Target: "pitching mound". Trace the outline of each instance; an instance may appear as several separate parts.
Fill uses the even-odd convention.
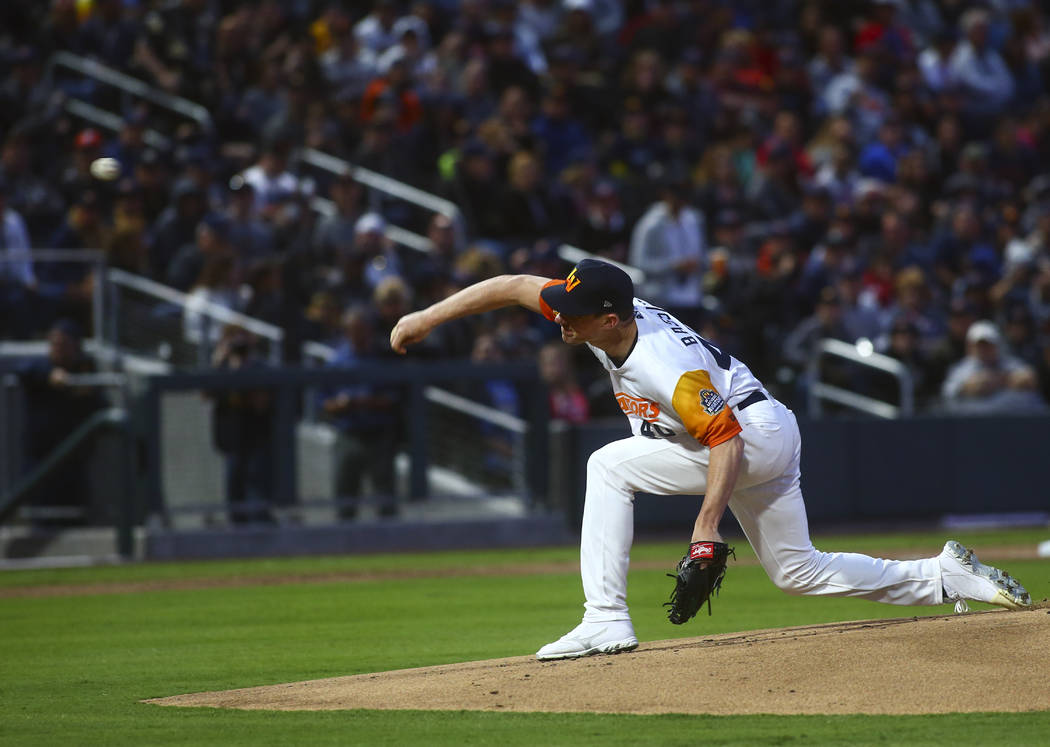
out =
[[[525,656],[147,700],[158,705],[278,710],[397,709],[634,713],[753,714],[921,714],[954,712],[1050,710],[1050,604],[1044,603],[1027,612],[992,611],[961,615],[848,622],[646,643],[632,653],[544,663]]]

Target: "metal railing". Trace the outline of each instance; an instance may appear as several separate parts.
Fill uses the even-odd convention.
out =
[[[116,348],[143,351],[148,344],[156,357],[183,366],[191,364],[176,352],[184,347],[194,350],[192,364],[201,367],[212,367],[211,357],[214,344],[223,325],[236,325],[269,344],[266,358],[275,363],[280,362],[283,331],[278,327],[233,310],[223,305],[192,296],[147,278],[116,268],[111,268],[106,272],[109,328],[106,335]],[[137,337],[133,326],[145,327],[157,320],[156,307],[166,305],[177,311],[176,323],[148,329]],[[146,309],[134,314],[130,292],[146,298]]]
[[[56,248],[58,249],[31,249],[26,256],[14,256],[5,252],[0,252],[0,263],[11,262],[16,263],[29,262],[36,274],[47,274],[39,272],[44,264],[89,264],[96,280],[95,289],[92,296],[91,317],[94,341],[101,347],[104,316],[103,296],[98,292],[98,286],[105,274],[106,262],[104,252],[97,250]]]
[[[406,451],[410,458],[407,489],[412,500],[428,497],[428,468],[435,464],[434,443],[428,436],[430,432],[427,402],[437,400],[446,406],[452,393],[428,391],[436,384],[475,384],[496,379],[516,383],[520,388],[526,421],[470,401],[472,416],[485,415],[485,421],[499,420],[499,425],[520,440],[515,463],[519,465],[520,477],[512,487],[528,506],[544,504],[548,481],[547,452],[549,416],[545,392],[534,368],[517,365],[472,364],[460,363],[401,364],[363,363],[352,368],[296,369],[254,369],[235,372],[215,370],[150,377],[141,402],[147,466],[146,494],[151,498],[153,513],[163,518],[168,513],[162,476],[164,453],[161,440],[162,396],[173,393],[224,390],[267,390],[273,398],[273,417],[270,443],[275,447],[274,492],[289,505],[299,503],[294,425],[300,417],[298,404],[306,390],[359,385],[403,388],[401,406],[412,416],[412,427],[408,429]]]
[[[124,126],[124,120],[119,116],[82,100],[70,98],[63,103],[64,108],[67,112],[84,120],[96,126],[118,133]],[[146,144],[156,149],[164,151],[169,150],[172,141],[166,136],[151,128],[147,128],[143,133],[143,139]]]
[[[303,148],[296,153],[299,161],[334,176],[350,175],[359,183],[376,193],[386,195],[449,218],[456,233],[457,245],[462,245],[466,237],[466,224],[461,210],[455,203],[413,186],[324,152],[311,148]],[[430,244],[427,238],[401,228],[395,228],[393,236],[388,229],[387,236],[412,248],[427,252]],[[316,210],[331,210],[315,197],[311,205]],[[377,203],[374,199],[370,204],[375,208]]]
[[[213,129],[212,118],[207,108],[190,100],[170,94],[139,79],[102,64],[96,60],[62,51],[53,54],[47,62],[46,75],[53,87],[55,68],[63,68],[118,89],[132,96],[145,100],[154,105],[196,122],[209,132]]]
[[[612,264],[625,272],[636,286],[645,281],[645,272],[639,268],[588,252],[582,249],[569,244],[561,244],[557,251],[560,258],[568,262],[575,264],[579,263],[581,260],[589,258],[597,259]]]
[[[384,235],[390,240],[414,250],[425,253],[433,252],[434,246],[428,237],[419,234],[397,226],[388,224],[384,231]],[[310,207],[320,215],[329,216],[336,214],[336,208],[333,202],[326,198],[315,195],[310,200]]]
[[[893,419],[914,414],[914,382],[911,373],[903,363],[886,355],[867,350],[858,350],[858,346],[838,340],[825,339],[820,341],[808,367],[808,412],[811,417],[820,417],[823,411],[822,402],[831,402],[884,419]],[[900,393],[900,404],[896,405],[834,385],[821,381],[821,360],[827,356],[837,357],[891,375],[897,379]]]

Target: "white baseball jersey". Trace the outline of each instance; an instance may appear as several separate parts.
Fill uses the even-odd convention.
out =
[[[618,366],[605,352],[587,343],[589,347],[611,376],[614,394],[622,410],[627,416],[634,434],[654,438],[676,438],[688,434],[704,446],[711,447],[730,439],[742,430],[731,408],[754,392],[762,390],[762,385],[745,365],[706,340],[665,311],[643,300],[634,298],[634,312],[638,330],[637,342],[622,366]]]
[[[768,395],[748,368],[658,307],[636,298],[633,302],[639,337],[622,366],[617,366],[601,349],[590,348],[610,373],[616,397],[631,423],[633,435],[602,446],[589,457],[581,536],[581,574],[585,599],[584,623],[631,621],[626,601],[630,546],[633,539],[635,494],[700,495],[707,493],[709,449],[739,434],[744,446],[739,471],[729,504],[764,569],[778,587],[795,594],[850,596],[901,605],[938,604],[945,600],[938,558],[903,561],[877,559],[854,553],[822,553],[811,544],[800,482],[801,442],[797,423],[791,411]],[[742,410],[737,405],[758,390],[767,397]],[[540,310],[552,321],[555,314],[540,298]]]

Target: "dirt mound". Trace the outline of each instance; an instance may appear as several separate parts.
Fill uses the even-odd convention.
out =
[[[1046,665],[1050,644],[1050,604],[1044,603],[1031,610],[1017,612],[995,611],[956,615],[847,622],[646,643],[630,654],[543,663],[527,656],[352,676],[218,692],[183,695],[146,701],[158,705],[278,710],[397,709],[634,713],[783,714],[916,714],[958,712],[1050,710],[1050,668]]]

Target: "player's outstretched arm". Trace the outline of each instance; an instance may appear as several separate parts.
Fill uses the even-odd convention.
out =
[[[517,304],[533,311],[540,311],[539,294],[544,285],[549,282],[548,278],[530,275],[503,275],[488,279],[467,287],[427,308],[404,316],[396,324],[390,335],[391,348],[398,353],[404,353],[407,345],[418,343],[440,324],[463,317]]]

